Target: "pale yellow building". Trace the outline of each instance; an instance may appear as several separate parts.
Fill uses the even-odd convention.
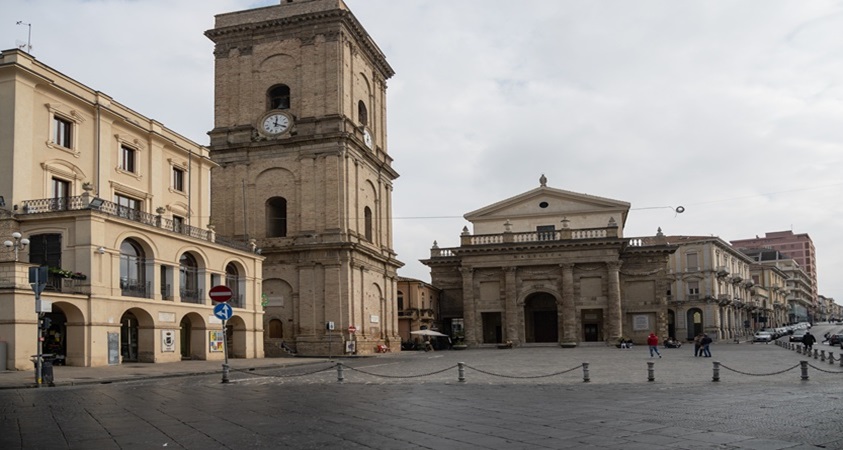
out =
[[[210,225],[210,172],[217,165],[210,160],[208,149],[67,76],[17,49],[0,53],[0,159],[6,163],[0,166],[0,240],[13,240],[13,232],[22,235],[12,248],[0,248],[0,341],[5,342],[7,368],[32,369],[30,356],[36,353],[37,322],[34,295],[28,281],[28,268],[42,266],[50,267],[42,298],[51,302],[51,311],[44,314],[50,323],[44,339],[44,351],[64,355],[67,365],[98,366],[126,361],[163,362],[189,358],[223,360],[221,324],[207,293],[212,286],[226,284],[233,290],[233,317],[227,322],[230,357],[253,358],[263,357],[263,311],[260,303],[262,259],[248,242],[222,239]]]
[[[423,339],[410,333],[426,329],[439,331],[441,327],[439,320],[439,289],[421,280],[399,276],[397,284],[397,297],[398,329],[402,343],[416,342]]]

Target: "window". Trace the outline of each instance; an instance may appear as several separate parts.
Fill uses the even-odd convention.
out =
[[[689,300],[698,300],[699,298],[699,282],[695,281],[687,282],[688,288]]]
[[[372,210],[368,206],[364,208],[364,215],[365,239],[371,242],[373,235],[373,229]]]
[[[137,150],[131,147],[125,145],[121,145],[121,153],[119,169],[132,173],[136,173],[136,162]]]
[[[199,273],[197,261],[190,253],[185,253],[181,255],[179,262],[180,280],[180,293],[181,301],[185,302],[198,303],[202,302],[201,294],[199,286]]]
[[[118,194],[115,194],[114,201],[117,206],[117,214],[121,217],[128,218],[132,220],[136,220],[140,217],[138,213],[141,211],[141,201],[136,199]]]
[[[55,144],[68,149],[72,148],[71,139],[72,122],[58,116],[54,115],[53,121],[54,131],[53,140]]]
[[[41,266],[61,268],[62,244],[62,234],[41,234],[30,236],[29,253],[29,262]]]
[[[266,215],[266,237],[286,237],[287,233],[287,202],[285,198],[281,197],[273,197],[268,200],[265,207]]]
[[[179,168],[173,167],[172,170],[172,185],[173,189],[181,192],[185,192],[184,185],[185,175],[185,171]]]
[[[179,216],[173,215],[173,231],[179,233],[184,233],[185,231],[185,220],[184,218]]]
[[[232,306],[240,307],[244,307],[240,293],[240,281],[239,272],[234,264],[230,263],[226,265],[225,272],[226,272],[225,285],[231,289],[233,295],[231,301]]]
[[[120,246],[120,285],[123,296],[147,298],[148,291],[145,280],[145,256],[142,247],[135,241],[131,239],[125,239]]]
[[[358,119],[361,125],[368,126],[368,114],[366,106],[364,102],[361,99],[358,103]]]
[[[544,225],[542,226],[537,226],[536,231],[537,229],[537,239],[540,241],[544,241],[555,240],[555,225]]]
[[[70,182],[54,177],[52,180],[52,201],[51,210],[65,210],[68,206],[70,194]]]
[[[267,92],[268,109],[290,109],[290,90],[288,86],[281,84],[273,87]]]
[[[695,271],[699,269],[697,253],[689,253],[687,254],[686,255],[686,262],[687,266],[686,266],[689,271]]]
[[[403,292],[399,291],[398,290],[397,297],[397,310],[400,312],[404,310],[404,297]]]

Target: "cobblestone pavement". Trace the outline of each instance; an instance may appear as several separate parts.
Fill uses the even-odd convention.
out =
[[[717,344],[712,350],[714,358],[695,358],[691,347],[662,350],[663,358],[650,358],[644,346],[628,350],[600,347],[561,349],[555,347],[395,353],[373,358],[323,360],[289,359],[272,365],[272,360],[236,361],[230,383],[221,384],[219,371],[169,379],[159,372],[181,373],[176,366],[148,370],[160,378],[136,377],[138,381],[28,389],[0,389],[0,448],[168,448],[235,449],[245,448],[504,449],[776,449],[843,448],[843,368],[837,363],[822,362],[772,344]],[[720,382],[712,382],[713,360],[722,363]],[[799,361],[809,362],[809,381],[802,380]],[[589,362],[590,382],[583,382],[582,362]],[[464,362],[465,382],[459,382],[458,363]],[[337,362],[342,363],[344,382],[338,382]],[[89,369],[92,381],[109,382]],[[652,362],[654,381],[648,381],[648,362]]]

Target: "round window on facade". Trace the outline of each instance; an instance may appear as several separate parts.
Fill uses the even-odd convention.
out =
[[[539,203],[540,208],[546,208],[550,205],[548,203],[543,201],[544,202]]]

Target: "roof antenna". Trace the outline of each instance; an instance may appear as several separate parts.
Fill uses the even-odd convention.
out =
[[[17,21],[16,24],[19,25],[26,25],[28,28],[28,36],[26,44],[18,41],[16,43],[20,49],[25,49],[26,53],[31,53],[32,48],[31,41],[31,23],[26,23],[22,21]]]

